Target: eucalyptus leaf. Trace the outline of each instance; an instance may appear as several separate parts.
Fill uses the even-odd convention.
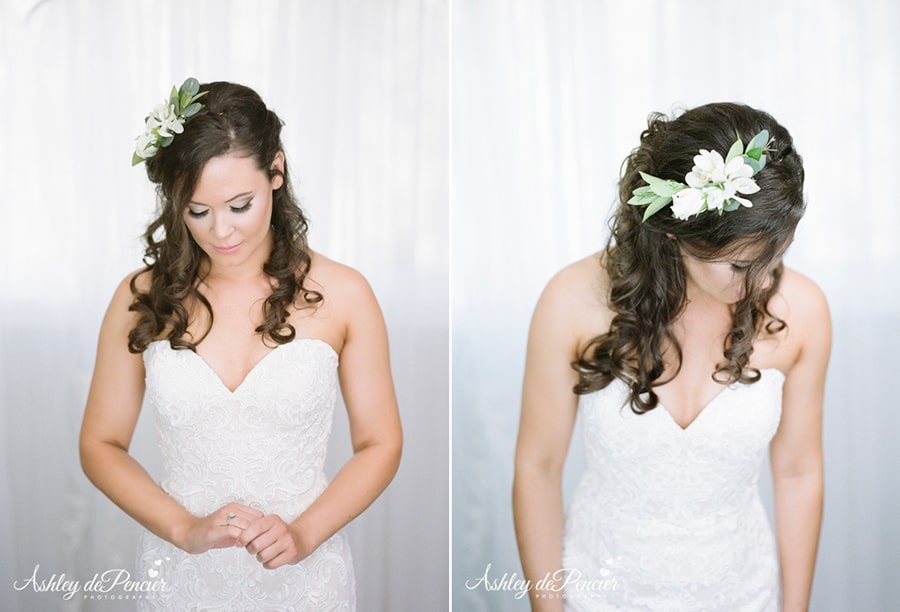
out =
[[[181,89],[183,93],[187,93],[189,98],[194,96],[198,93],[199,89],[199,82],[194,77],[189,77],[183,82]]]
[[[174,136],[170,136],[165,138],[160,142],[159,147],[164,147],[168,146],[173,142],[174,138]]]
[[[183,109],[186,109],[190,105],[192,96],[189,93],[182,91],[179,101],[179,107],[176,111],[176,114],[183,114]]]
[[[144,159],[137,155],[137,153],[133,153],[132,162],[132,167],[137,165],[140,163],[145,161]]]
[[[730,199],[725,201],[722,209],[726,212],[730,212],[736,210],[740,207],[740,203],[734,199]]]
[[[178,92],[178,91],[173,85],[169,98],[169,102],[177,104],[179,99]]]
[[[765,149],[769,142],[769,134],[767,130],[763,130],[755,135],[747,145],[747,151],[749,155],[750,150],[759,148],[761,150]]]
[[[757,174],[761,170],[764,165],[764,161],[760,161],[751,157],[745,155],[743,158],[745,163],[751,167],[753,171],[753,175]]]
[[[189,105],[181,112],[181,116],[185,118],[191,117],[199,111],[202,107],[201,103],[194,102]]]
[[[743,145],[739,137],[733,144],[730,148],[725,159],[726,164],[732,159],[739,156],[743,153]]]

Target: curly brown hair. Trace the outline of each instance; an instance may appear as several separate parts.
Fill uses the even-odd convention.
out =
[[[785,329],[786,323],[770,313],[768,304],[777,291],[784,267],[776,258],[790,242],[804,210],[802,159],[794,148],[790,133],[769,114],[742,104],[715,103],[694,108],[672,119],[657,113],[650,116],[639,146],[625,160],[619,186],[619,203],[610,222],[610,237],[602,259],[609,278],[607,301],[613,313],[609,331],[594,338],[573,365],[580,375],[573,392],[583,395],[607,387],[616,377],[629,385],[631,410],[641,415],[659,405],[654,388],[676,377],[682,362],[682,350],[672,331],[672,324],[686,307],[686,282],[683,253],[706,260],[720,260],[734,255],[749,244],[761,250],[746,272],[745,296],[733,306],[731,330],[724,341],[723,358],[712,377],[719,383],[753,383],[761,378],[758,370],[748,367],[755,339],[763,329],[773,334]],[[681,221],[665,209],[642,222],[643,208],[626,204],[634,189],[645,184],[639,173],[682,182],[700,149],[719,151],[724,156],[738,134],[745,141],[765,128],[774,140],[769,147],[767,164],[755,177],[760,191],[747,197],[754,206],[719,215],[709,211]],[[667,345],[673,349],[676,361],[674,370],[667,372],[663,351]]]
[[[295,328],[288,322],[290,305],[300,308],[313,307],[324,299],[322,294],[304,286],[311,260],[306,236],[309,225],[293,194],[286,160],[283,172],[271,168],[276,154],[283,151],[281,137],[282,121],[265,104],[257,93],[248,87],[226,82],[210,82],[199,87],[207,93],[200,101],[206,106],[187,121],[183,132],[146,162],[147,176],[156,186],[158,205],[157,215],[144,232],[145,249],[143,270],[131,278],[130,287],[135,299],[129,309],[137,314],[137,321],[128,338],[131,353],[141,353],[153,340],[168,339],[172,347],[193,350],[206,336],[214,323],[211,304],[198,289],[206,255],[194,241],[182,218],[205,165],[213,157],[238,152],[253,157],[259,169],[267,172],[270,179],[280,174],[284,184],[272,193],[272,250],[262,271],[273,280],[273,290],[264,302],[262,323],[255,331],[278,345],[295,339]],[[190,319],[187,304],[194,300],[209,313],[209,325],[199,338],[185,337]],[[150,273],[148,291],[138,288],[138,277]]]

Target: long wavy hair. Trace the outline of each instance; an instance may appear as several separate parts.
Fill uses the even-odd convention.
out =
[[[764,330],[778,334],[787,324],[769,311],[768,304],[777,291],[783,270],[779,255],[791,240],[804,210],[802,158],[794,148],[790,133],[769,114],[738,103],[714,103],[691,109],[674,118],[652,113],[639,145],[624,162],[619,187],[618,205],[610,222],[610,238],[602,258],[609,278],[607,301],[613,313],[609,331],[592,339],[572,366],[580,373],[574,392],[582,395],[605,387],[618,378],[630,387],[629,404],[638,415],[659,405],[654,388],[676,377],[682,364],[682,352],[671,326],[686,307],[686,275],[683,260],[684,253],[709,262],[733,257],[750,245],[758,254],[746,271],[744,295],[732,308],[732,328],[725,338],[722,359],[712,377],[722,384],[757,382],[761,373],[749,365],[754,340]],[[645,184],[638,172],[681,182],[692,169],[694,156],[702,149],[718,151],[724,156],[739,134],[745,143],[764,128],[774,140],[769,147],[767,165],[754,177],[760,189],[747,197],[753,205],[720,215],[711,211],[678,221],[667,207],[642,223],[643,208],[626,204],[634,189]],[[675,367],[667,370],[664,355],[668,346],[675,358]]]
[[[297,333],[289,321],[289,307],[304,308],[313,307],[324,299],[322,294],[304,285],[311,261],[306,238],[308,223],[293,194],[286,160],[283,172],[271,168],[276,154],[283,150],[281,139],[282,122],[274,112],[268,109],[257,93],[248,87],[226,82],[212,82],[201,85],[200,90],[208,92],[201,100],[205,107],[185,123],[183,133],[176,136],[171,144],[146,161],[147,176],[156,186],[158,205],[157,216],[148,226],[143,236],[146,246],[144,257],[145,270],[133,277],[129,286],[135,298],[129,309],[138,315],[136,324],[129,334],[129,351],[140,354],[152,341],[164,338],[175,348],[195,350],[212,328],[214,314],[210,303],[199,290],[206,255],[193,239],[185,224],[183,216],[206,162],[217,156],[237,152],[252,157],[260,170],[266,171],[270,180],[280,173],[283,185],[272,193],[272,250],[262,270],[273,280],[273,289],[263,305],[263,321],[255,330],[268,340],[280,345],[292,341]],[[208,325],[198,339],[186,333],[190,321],[188,303],[201,305],[208,313]],[[150,275],[149,287],[145,293],[137,287],[137,277],[146,273]]]

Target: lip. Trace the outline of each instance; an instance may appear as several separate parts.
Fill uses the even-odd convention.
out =
[[[229,254],[233,253],[239,249],[242,244],[243,243],[239,243],[234,245],[228,246],[214,246],[215,251],[221,254]]]

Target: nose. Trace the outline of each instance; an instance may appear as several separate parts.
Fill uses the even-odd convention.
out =
[[[213,218],[210,231],[214,238],[220,240],[228,237],[233,231],[233,227],[227,215],[215,215]]]

